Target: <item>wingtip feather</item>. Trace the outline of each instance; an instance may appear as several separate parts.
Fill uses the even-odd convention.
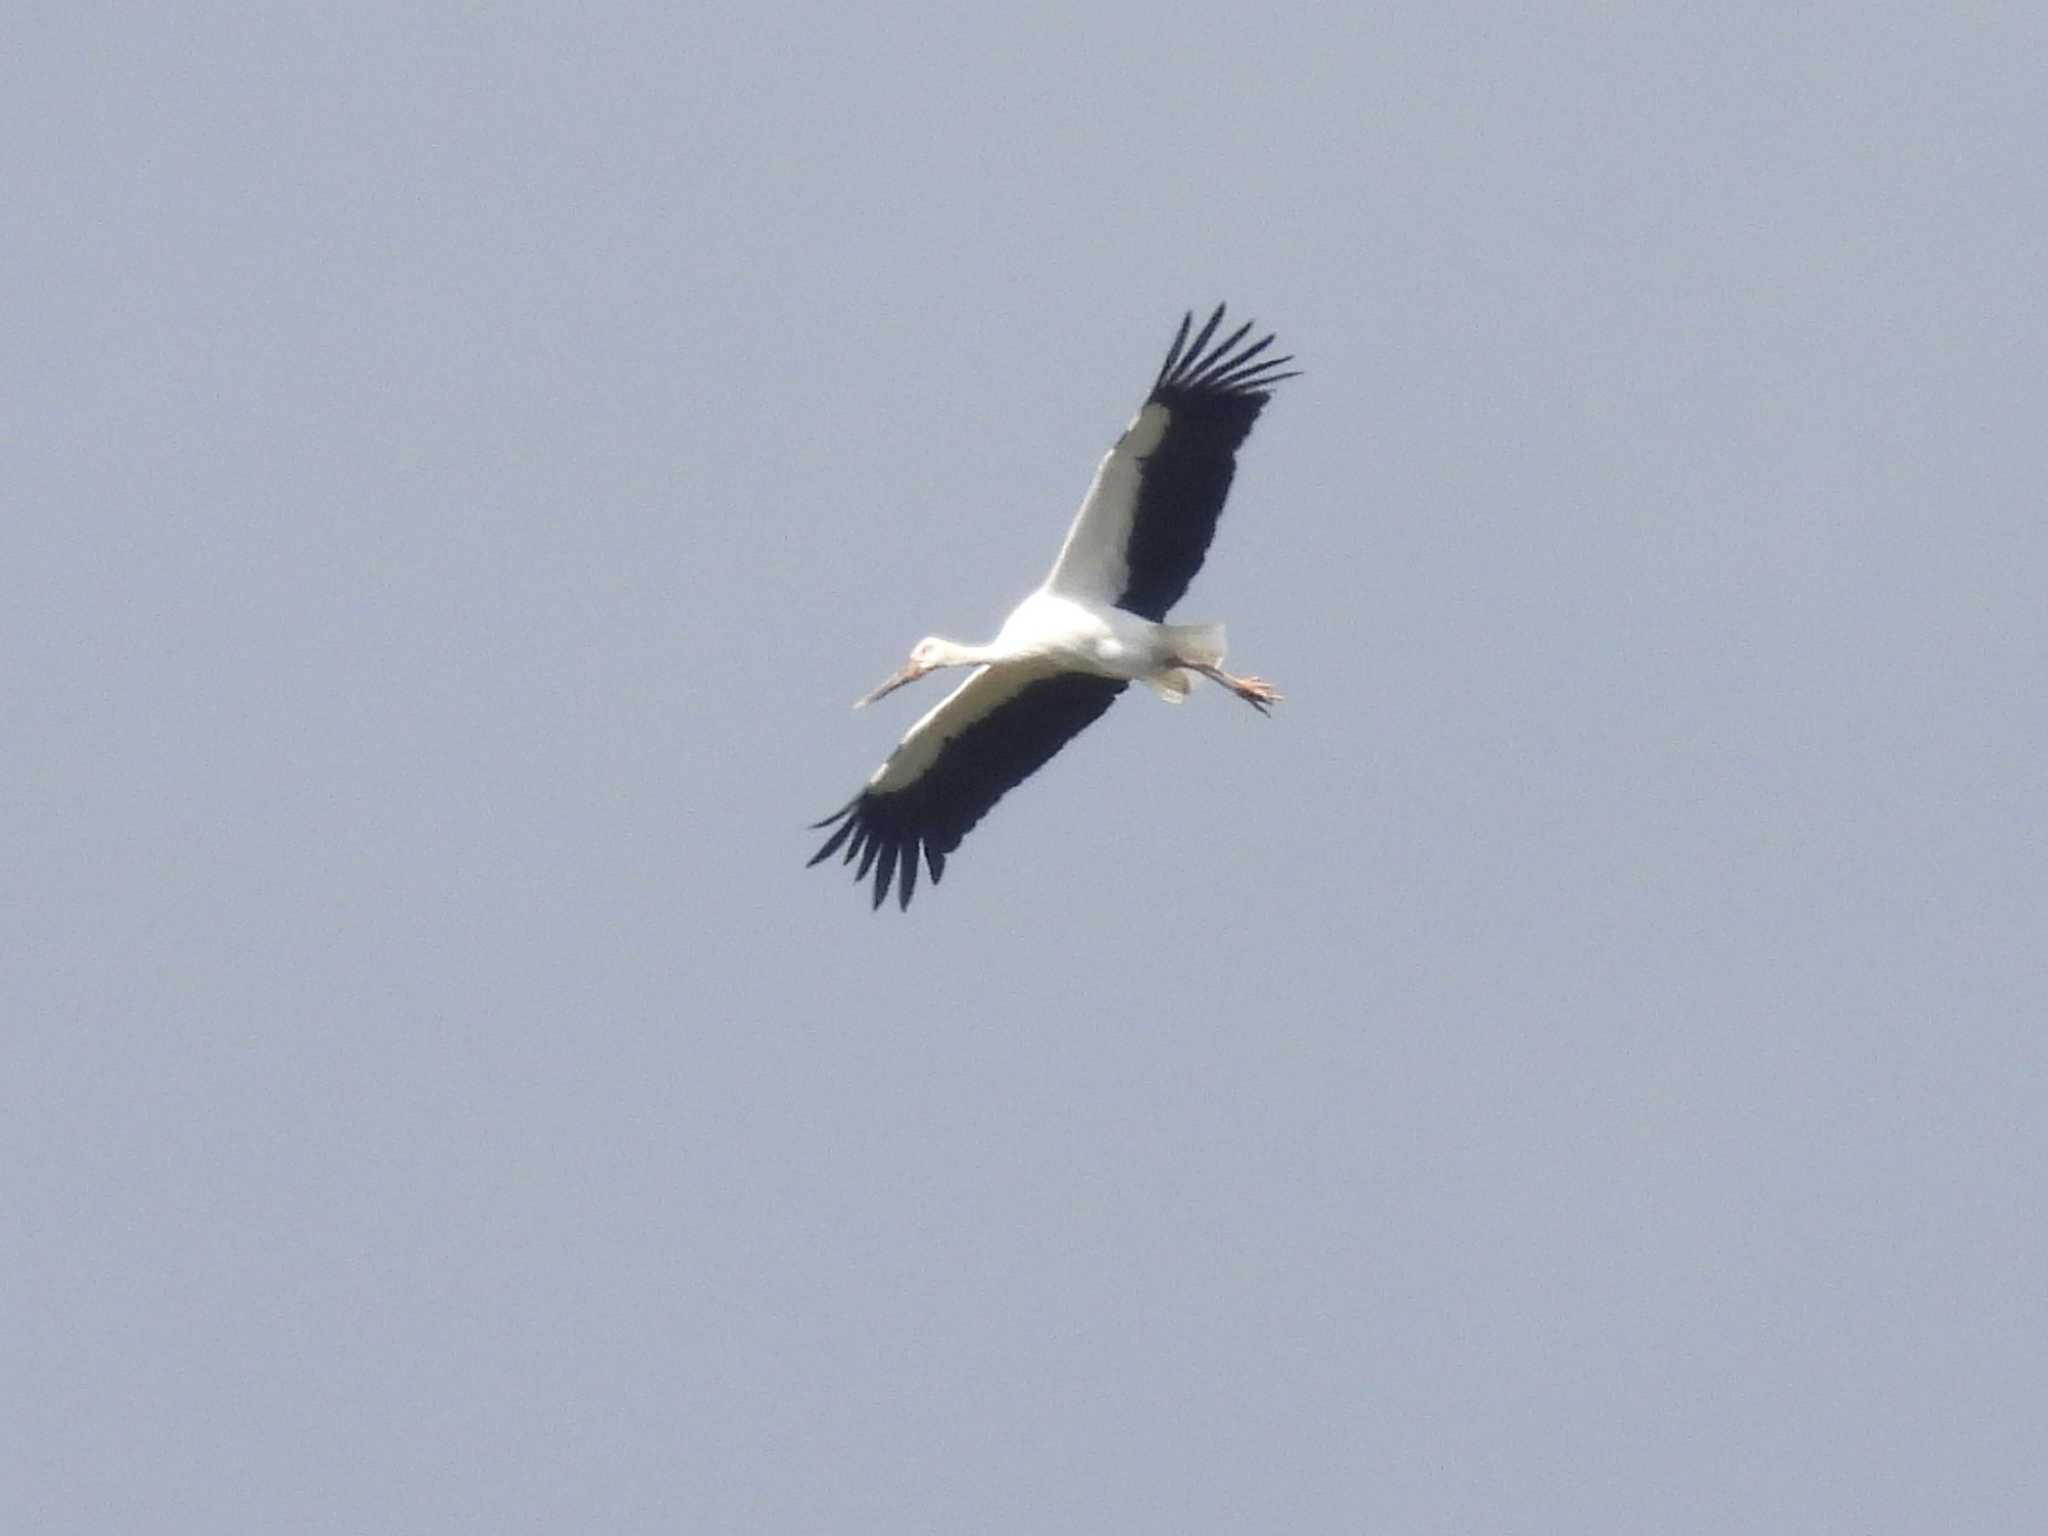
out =
[[[1155,389],[1170,376],[1180,360],[1182,349],[1192,328],[1192,310],[1187,310],[1179,325],[1155,383]]]
[[[917,880],[919,860],[919,847],[914,837],[904,850],[899,865],[899,883],[898,888],[899,910],[907,912]]]
[[[850,819],[843,822],[825,843],[807,862],[805,867],[812,867],[828,858],[852,834],[855,824]]]
[[[882,848],[880,858],[876,866],[872,910],[879,910],[889,895],[900,851],[898,844],[890,843]]]
[[[1188,349],[1188,361],[1191,363],[1200,358],[1224,316],[1225,306],[1220,302]]]

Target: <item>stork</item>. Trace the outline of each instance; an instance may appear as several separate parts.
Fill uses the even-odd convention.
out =
[[[1192,311],[1184,316],[1146,402],[1101,463],[1047,578],[1013,610],[992,642],[975,646],[933,636],[919,640],[897,673],[855,703],[857,710],[941,667],[973,667],[971,675],[913,726],[856,796],[813,828],[837,827],[809,862],[813,866],[842,848],[858,882],[873,872],[873,907],[880,908],[895,883],[901,908],[909,907],[922,855],[935,885],[959,843],[1006,792],[1043,766],[1136,680],[1175,704],[1187,698],[1191,673],[1213,680],[1266,716],[1281,696],[1265,681],[1224,671],[1225,631],[1220,623],[1168,624],[1164,618],[1202,566],[1234,475],[1236,452],[1249,433],[1291,357],[1264,358],[1274,336],[1246,343],[1250,322],[1212,343],[1226,312],[1220,304],[1191,341]]]

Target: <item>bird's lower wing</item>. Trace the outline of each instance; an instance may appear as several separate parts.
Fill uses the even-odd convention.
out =
[[[1124,681],[1070,672],[1051,673],[1007,666],[981,668],[914,726],[858,796],[818,827],[838,826],[810,862],[815,864],[843,847],[845,861],[859,860],[857,880],[874,871],[874,905],[879,906],[899,876],[899,903],[906,908],[915,885],[920,850],[936,883],[950,853],[1002,796],[1045,763],[1108,708],[1127,685]]]

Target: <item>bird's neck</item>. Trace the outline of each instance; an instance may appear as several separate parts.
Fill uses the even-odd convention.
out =
[[[941,665],[949,667],[958,666],[978,666],[1002,659],[1004,652],[994,643],[980,644],[946,641]]]

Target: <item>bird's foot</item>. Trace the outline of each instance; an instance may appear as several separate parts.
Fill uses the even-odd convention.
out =
[[[1235,677],[1212,663],[1182,661],[1182,665],[1199,672],[1225,687],[1250,704],[1263,715],[1270,715],[1270,705],[1281,701],[1283,696],[1270,684],[1258,677]]]
[[[1265,680],[1256,677],[1232,678],[1230,685],[1237,696],[1249,703],[1263,715],[1270,715],[1270,706],[1282,700],[1284,696]]]

